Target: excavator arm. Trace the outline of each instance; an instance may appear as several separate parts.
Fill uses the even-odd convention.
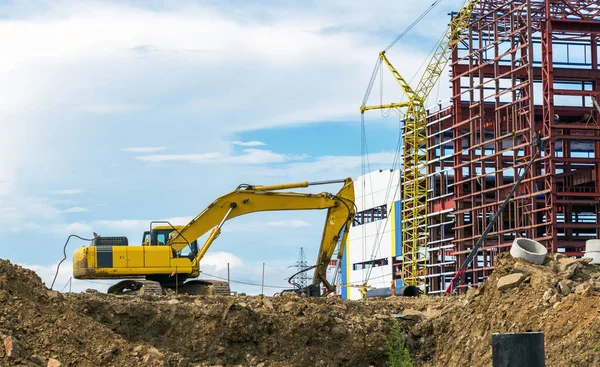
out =
[[[319,182],[302,182],[290,184],[267,186],[260,186],[242,185],[232,192],[218,198],[180,230],[172,232],[167,244],[176,252],[180,251],[194,241],[211,231],[207,238],[192,261],[193,272],[191,277],[199,275],[199,264],[209,248],[221,232],[221,228],[226,221],[250,213],[269,211],[298,210],[312,210],[327,209],[327,214],[313,278],[313,284],[323,283],[330,293],[334,287],[326,280],[326,273],[327,267],[338,243],[340,243],[338,257],[342,256],[349,230],[356,213],[354,201],[354,186],[351,178],[343,180]],[[309,193],[283,192],[276,190],[300,188],[331,183],[344,183],[343,187],[337,194],[323,193],[313,194]]]

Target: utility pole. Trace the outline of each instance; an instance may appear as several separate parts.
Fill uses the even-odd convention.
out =
[[[299,272],[307,268],[308,268],[308,263],[303,248],[301,246],[298,258],[295,264],[294,264],[289,267],[295,267],[298,273]],[[301,272],[294,277],[294,284],[303,289],[308,286],[309,280],[307,272]]]
[[[230,264],[228,261],[227,266],[227,281],[229,288],[230,286]]]
[[[262,280],[261,291],[261,295],[265,296],[264,295],[264,278],[265,268],[265,264],[263,261],[262,274]]]

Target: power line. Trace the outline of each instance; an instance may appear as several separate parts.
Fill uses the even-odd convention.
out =
[[[254,283],[247,282],[235,280],[230,279],[229,281],[233,283],[235,283],[253,286],[262,287],[263,285]],[[222,280],[227,280],[227,278],[225,278],[210,274],[203,272],[201,273],[203,274],[210,277]],[[280,289],[289,288],[289,286],[279,286],[269,285],[264,285],[264,287]]]

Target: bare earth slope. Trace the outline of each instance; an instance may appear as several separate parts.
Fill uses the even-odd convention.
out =
[[[0,342],[0,365],[55,366],[167,366],[387,366],[385,342],[395,318],[405,333],[415,366],[491,366],[491,333],[500,332],[545,331],[547,366],[600,366],[600,271],[600,267],[554,255],[539,266],[501,255],[496,271],[484,286],[461,297],[402,298],[347,301],[328,298],[310,299],[295,297],[227,297],[211,296],[147,297],[113,296],[101,294],[60,294],[47,290],[35,273],[0,259]],[[522,282],[497,289],[504,275],[522,273]]]

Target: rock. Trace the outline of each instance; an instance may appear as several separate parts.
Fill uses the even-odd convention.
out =
[[[525,275],[542,275],[542,276],[546,273],[542,270],[541,270],[539,266],[525,261],[517,261],[513,266],[513,273],[522,273]]]
[[[164,355],[163,353],[158,350],[158,349],[154,347],[150,347],[148,350],[148,354],[152,354],[159,357],[163,357]]]
[[[392,316],[396,318],[398,318],[404,320],[417,322],[421,320],[422,316],[417,314],[393,314]]]
[[[181,358],[178,362],[177,367],[188,367],[190,364],[190,360],[187,358]]]
[[[284,310],[289,311],[293,310],[294,308],[294,302],[289,302],[284,305]]]
[[[344,320],[338,317],[334,317],[334,321],[338,324],[344,324],[345,322]]]
[[[247,304],[243,302],[241,302],[237,305],[242,308],[246,308],[247,306]]]
[[[61,362],[56,359],[52,358],[50,358],[48,362],[47,367],[60,367],[62,365]]]
[[[35,354],[28,358],[33,363],[38,366],[46,366],[45,360],[41,357]]]
[[[274,308],[272,302],[267,298],[263,298],[263,305],[266,309],[271,310]]]
[[[133,352],[139,353],[143,351],[144,346],[143,345],[140,345],[136,346],[133,350]]]
[[[471,300],[475,298],[478,294],[476,288],[469,288],[466,293],[466,298],[469,300]]]
[[[16,359],[16,358],[20,358],[21,354],[21,351],[18,343],[16,339],[11,336],[8,336],[4,338],[5,353],[6,357]]]
[[[560,258],[558,261],[558,271],[561,272],[565,272],[568,267],[573,265],[576,261],[576,259],[575,258],[563,257],[565,258]]]
[[[63,298],[60,292],[53,290],[47,290],[46,292],[49,298],[52,299],[61,299]]]
[[[152,354],[147,354],[143,356],[142,361],[144,364],[149,365],[153,364],[156,359]]]
[[[497,288],[499,291],[503,291],[517,287],[518,287],[525,277],[523,273],[514,273],[502,277],[498,280],[497,284]]]
[[[347,329],[341,326],[337,325],[331,329],[331,335],[335,338],[341,340],[345,339],[347,335]]]
[[[564,266],[564,270],[560,270],[560,276],[566,279],[568,279],[572,278],[577,270],[582,267],[581,263],[574,261]],[[563,269],[560,267],[559,265],[559,269]]]
[[[551,305],[558,303],[562,300],[562,297],[560,295],[556,294],[555,294],[549,299],[548,303]]]
[[[558,289],[561,294],[566,296],[574,291],[574,286],[573,281],[565,279],[562,279],[558,284]]]
[[[584,293],[589,286],[587,283],[581,283],[576,286],[574,291],[576,295],[577,294],[581,294]]]
[[[551,289],[549,289],[544,293],[543,298],[543,302],[545,303],[549,303],[550,300],[554,294],[554,291]]]
[[[180,303],[182,302],[176,299],[172,299],[168,301],[168,304],[173,305],[175,305]]]

